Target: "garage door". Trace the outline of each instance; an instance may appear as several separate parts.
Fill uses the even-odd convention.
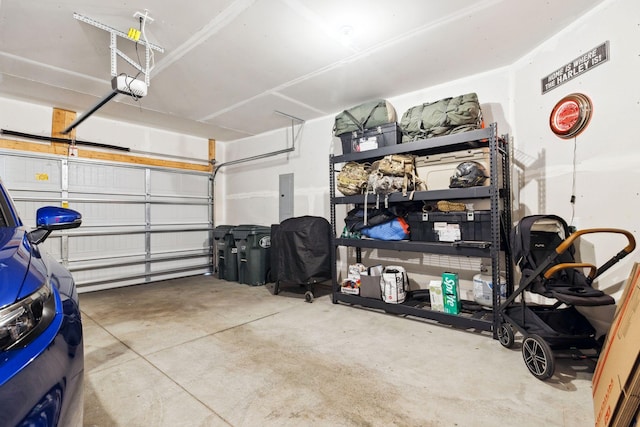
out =
[[[106,162],[74,158],[62,158],[37,154],[3,151],[0,163],[0,175],[11,193],[27,228],[35,228],[35,211],[45,205],[66,206],[83,214],[83,225],[78,229],[53,233],[44,244],[47,251],[69,267],[75,278],[80,292],[110,288],[205,273],[213,272],[212,239],[212,205],[210,173]]]

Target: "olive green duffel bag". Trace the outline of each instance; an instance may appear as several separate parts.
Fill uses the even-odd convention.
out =
[[[431,103],[426,103],[412,107],[403,114],[400,124],[402,132],[402,143],[407,142],[482,128],[482,114],[476,93],[469,93],[460,96],[442,99]]]
[[[338,136],[356,131],[361,131],[397,121],[397,116],[395,108],[386,100],[382,99],[377,99],[353,107],[340,113],[336,116],[333,131],[334,136]]]

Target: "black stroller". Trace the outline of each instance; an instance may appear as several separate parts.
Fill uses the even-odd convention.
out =
[[[514,343],[514,329],[523,336],[522,353],[527,368],[538,379],[545,380],[553,376],[555,368],[554,351],[568,353],[570,358],[597,358],[603,343],[595,337],[596,331],[589,321],[577,310],[575,306],[598,306],[614,304],[615,299],[592,287],[593,280],[635,249],[635,239],[631,233],[620,229],[606,228],[584,229],[571,234],[566,222],[556,215],[535,215],[525,217],[511,231],[512,255],[522,274],[519,286],[500,306],[498,311],[499,321],[497,336],[503,347],[510,348]],[[579,236],[590,233],[617,233],[625,235],[628,240],[628,245],[600,267],[574,260],[575,250],[573,243]],[[550,305],[535,304],[525,301],[525,290],[558,301]],[[589,355],[581,350],[591,350]],[[582,272],[589,269],[587,276]]]
[[[274,294],[278,294],[282,284],[292,284],[306,287],[305,302],[313,302],[316,284],[331,278],[331,225],[325,218],[312,216],[302,216],[287,219],[278,224],[272,225],[271,232],[271,277],[275,283]]]

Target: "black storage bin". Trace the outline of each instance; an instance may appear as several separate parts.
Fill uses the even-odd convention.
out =
[[[402,135],[400,127],[395,122],[360,131],[356,131],[347,133],[340,136],[342,143],[343,154],[364,151],[371,149],[382,148],[380,147],[395,145],[401,142]]]
[[[217,274],[219,279],[224,279],[230,281],[238,281],[237,250],[232,232],[234,226],[230,225],[219,225],[214,230],[214,237],[217,266]]]
[[[425,212],[409,213],[407,219],[410,229],[410,240],[415,241],[420,241],[437,242],[442,241],[449,242],[461,240],[470,241],[491,241],[491,215],[490,211],[471,211],[467,212]]]
[[[234,238],[238,256],[238,282],[243,284],[254,285],[264,285],[268,280],[270,264],[271,232],[271,227],[256,225],[238,225],[231,230]]]

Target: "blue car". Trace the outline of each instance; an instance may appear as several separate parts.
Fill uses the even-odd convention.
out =
[[[39,247],[52,231],[78,227],[81,223],[81,215],[73,210],[56,207],[45,207],[38,209],[36,216],[36,229],[31,231],[26,230],[6,189],[0,181],[0,426],[82,426],[84,355],[81,316],[75,284],[70,272]]]

